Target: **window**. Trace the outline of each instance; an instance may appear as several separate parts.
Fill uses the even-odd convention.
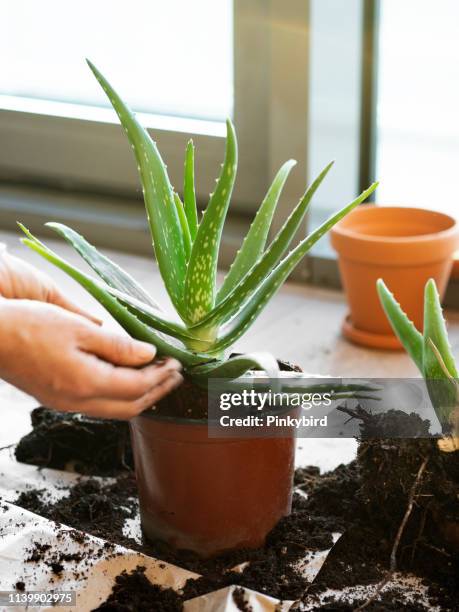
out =
[[[458,209],[456,181],[459,165],[459,123],[458,119],[459,99],[459,40],[458,36],[459,4],[456,0],[443,0],[439,3],[428,0],[384,0],[380,5],[379,48],[378,52],[379,60],[377,84],[376,167],[375,173],[380,181],[378,201],[384,204],[417,206],[440,210],[455,215]]]
[[[117,119],[83,60],[89,56],[137,112],[142,123],[153,129],[174,185],[181,190],[185,143],[191,136],[196,144],[197,200],[207,202],[224,155],[225,116],[232,115],[238,129],[239,167],[231,210],[247,220],[253,215],[281,164],[293,155],[299,162],[289,180],[280,208],[280,218],[295,204],[306,184],[308,77],[308,3],[298,0],[267,2],[263,0],[195,0],[133,0],[128,3],[117,0],[82,0],[77,3],[64,3],[57,0],[8,0],[2,4],[4,31],[0,44],[3,60],[0,67],[0,182],[0,210],[12,222],[14,211],[20,207],[24,184],[34,190],[49,187],[75,193],[98,194],[110,197],[101,204],[86,203],[54,193],[36,197],[34,192],[24,200],[24,211],[36,211],[37,224],[53,215],[83,229],[81,218],[106,225],[113,207],[113,226],[144,227],[138,176],[132,153]],[[233,237],[226,233],[236,247],[240,240],[240,229]],[[117,244],[106,231],[107,244]],[[123,207],[119,200],[123,200],[127,214],[122,216]]]
[[[0,94],[4,95],[3,104],[24,104],[19,98],[27,98],[32,109],[31,100],[57,101],[78,105],[108,107],[108,102],[88,70],[83,58],[89,57],[116,85],[136,111],[221,121],[232,114],[232,0],[197,0],[193,2],[148,0],[79,0],[76,4],[57,0],[10,0],[3,3],[3,29],[0,41],[0,54],[3,59],[0,69]]]

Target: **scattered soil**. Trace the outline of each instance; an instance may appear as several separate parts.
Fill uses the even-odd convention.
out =
[[[57,412],[40,406],[31,412],[32,431],[20,440],[15,451],[17,460],[21,462],[49,468],[62,469],[72,468],[79,473],[93,475],[113,475],[127,469],[133,470],[133,461],[128,422],[121,421],[96,419],[77,414]]]
[[[419,576],[428,590],[430,606],[438,606],[443,611],[456,611],[459,598],[459,552],[447,546],[441,526],[445,519],[459,521],[459,468],[458,453],[440,454],[434,440],[425,437],[427,424],[417,416],[391,411],[386,418],[353,414],[363,422],[357,460],[322,475],[316,467],[307,467],[295,471],[295,485],[308,496],[294,494],[292,515],[283,518],[271,533],[263,549],[238,551],[204,561],[189,551],[176,551],[161,542],[136,542],[122,534],[125,518],[134,518],[139,510],[133,473],[120,474],[111,484],[92,479],[83,479],[71,488],[67,497],[51,505],[44,490],[31,490],[19,496],[17,503],[48,518],[202,574],[202,578],[188,581],[180,594],[150,584],[140,567],[131,574],[121,573],[109,598],[99,609],[106,610],[181,610],[183,601],[229,585],[242,587],[234,593],[240,610],[247,610],[243,589],[250,588],[281,599],[303,600],[318,610],[349,610],[364,606],[366,611],[425,610],[419,594],[407,605],[402,592],[386,586],[396,541],[396,569]],[[310,585],[298,570],[297,564],[307,550],[320,551],[332,545],[332,532],[345,533],[333,548],[315,581]],[[347,599],[327,596],[320,606],[318,597],[330,588],[339,590],[365,584],[381,585],[378,601],[367,602],[356,596],[352,604]],[[28,553],[50,563],[65,565],[65,560],[51,550],[40,550],[36,548]],[[404,426],[404,419],[408,419],[411,435],[414,427],[419,429],[419,439],[390,438]],[[413,486],[421,464],[428,457],[426,468],[413,493]],[[411,494],[414,502],[401,534],[398,533],[408,508]],[[85,549],[80,566],[95,554]],[[248,560],[248,564],[240,572],[230,569]],[[382,440],[377,438],[381,431],[386,437]]]
[[[245,597],[245,591],[242,587],[237,587],[233,592],[233,600],[238,609],[243,612],[253,612],[253,608],[247,601]]]
[[[99,606],[96,610],[116,612],[131,612],[144,611],[167,612],[176,612],[182,610],[183,604],[183,600],[177,592],[169,588],[161,588],[160,586],[152,584],[145,575],[145,567],[138,566],[133,572],[129,573],[124,572],[117,577],[112,592],[107,600]]]

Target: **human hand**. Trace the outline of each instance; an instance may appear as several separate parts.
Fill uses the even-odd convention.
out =
[[[100,320],[79,308],[64,296],[50,277],[26,262],[8,253],[6,249],[0,252],[0,296],[10,299],[26,299],[39,301],[57,305],[71,312],[81,315],[98,324],[102,324]]]
[[[33,396],[44,405],[61,411],[80,412],[93,416],[109,418],[128,419],[150,407],[181,383],[180,364],[171,358],[162,363],[151,363],[156,351],[152,345],[107,331],[78,315],[66,311],[54,305],[24,300],[11,300],[0,298],[0,377]]]

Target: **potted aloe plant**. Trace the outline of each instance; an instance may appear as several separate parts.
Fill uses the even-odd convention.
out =
[[[459,550],[459,390],[458,371],[450,345],[445,321],[443,317],[439,293],[434,280],[430,279],[425,286],[424,297],[424,324],[422,333],[415,327],[381,279],[377,283],[377,290],[382,306],[395,333],[425,379],[431,402],[442,428],[443,436],[437,439],[417,440],[413,439],[404,441],[405,449],[404,463],[413,467],[413,473],[417,470],[414,459],[418,462],[418,467],[425,464],[424,488],[422,498],[417,499],[417,505],[424,511],[423,524],[426,525],[426,516],[431,516],[448,544]],[[421,529],[419,537],[423,535]]]
[[[148,537],[162,539],[177,547],[191,549],[202,555],[210,555],[230,548],[262,545],[266,535],[279,519],[290,512],[294,458],[294,434],[281,438],[225,439],[208,438],[205,383],[211,378],[235,379],[250,370],[262,370],[271,378],[279,377],[279,365],[274,357],[264,352],[230,356],[230,348],[251,326],[271,298],[311,247],[338,221],[367,198],[376,189],[376,183],[324,223],[288,253],[289,246],[300,226],[312,197],[330,169],[330,163],[307,190],[274,239],[267,245],[268,233],[279,196],[294,162],[290,160],[282,166],[269,189],[222,285],[217,289],[216,278],[220,241],[236,175],[237,161],[236,135],[231,120],[227,121],[226,152],[220,175],[201,219],[197,212],[194,184],[194,150],[191,141],[186,148],[183,201],[171,185],[165,165],[153,140],[100,72],[89,62],[90,67],[116,111],[136,157],[157,264],[169,296],[178,316],[176,320],[166,315],[151,296],[129,275],[70,228],[58,223],[47,224],[72,245],[101,279],[95,279],[65,261],[21,226],[26,235],[24,243],[67,273],[89,291],[132,336],[155,344],[158,356],[172,356],[183,362],[186,384],[161,407],[155,407],[131,421],[131,427],[141,507],[142,525]]]

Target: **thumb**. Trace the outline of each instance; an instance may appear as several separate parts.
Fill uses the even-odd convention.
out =
[[[133,339],[127,336],[107,331],[101,328],[96,327],[92,327],[89,333],[85,333],[83,344],[80,348],[97,356],[106,361],[115,365],[132,367],[144,365],[152,361],[156,354],[156,348],[151,344]]]

